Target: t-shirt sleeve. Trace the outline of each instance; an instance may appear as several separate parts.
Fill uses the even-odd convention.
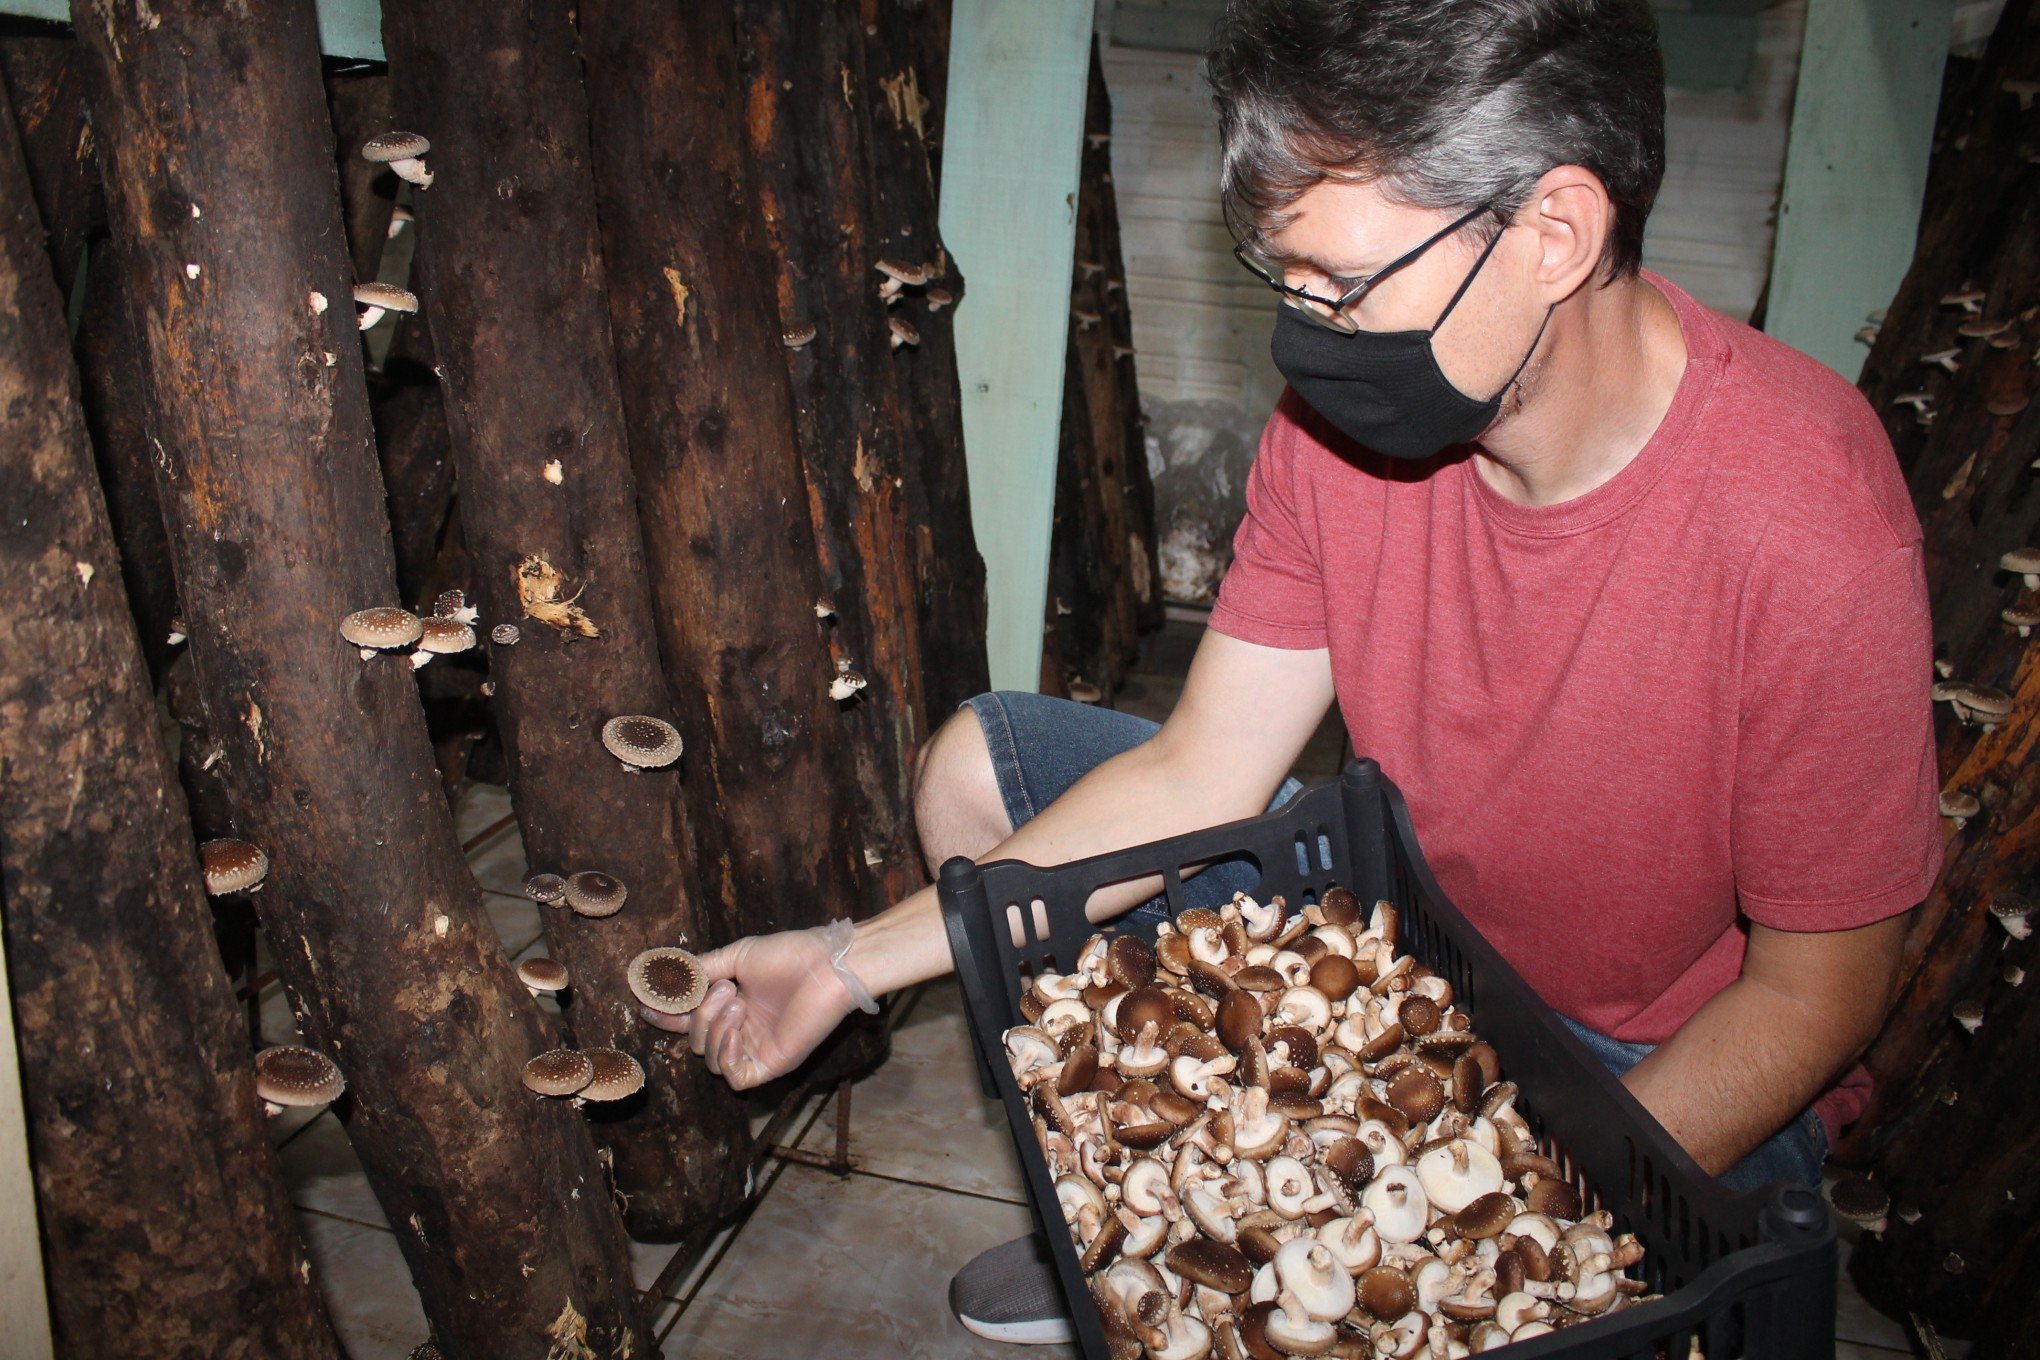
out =
[[[1817,601],[1748,641],[1732,823],[1734,872],[1743,911],[1752,921],[1783,930],[1820,931],[1854,928],[1906,911],[1927,897],[1943,859],[1931,696],[1932,630],[1920,544],[1916,541],[1889,550]]]
[[[1307,514],[1299,503],[1296,457],[1301,434],[1285,410],[1278,408],[1265,428],[1245,486],[1246,513],[1234,537],[1234,553],[1208,623],[1213,629],[1246,642],[1283,649],[1310,650],[1328,646],[1324,588],[1314,534],[1306,527]]]

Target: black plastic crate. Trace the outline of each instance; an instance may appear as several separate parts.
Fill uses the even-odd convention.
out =
[[[1260,865],[1259,898],[1280,894],[1297,909],[1334,884],[1350,888],[1364,904],[1386,897],[1401,909],[1400,947],[1446,978],[1476,1031],[1500,1053],[1504,1076],[1521,1088],[1515,1106],[1591,1207],[1611,1210],[1618,1232],[1635,1232],[1647,1252],[1631,1273],[1664,1297],[1507,1348],[1510,1356],[1687,1360],[1696,1341],[1706,1360],[1833,1357],[1836,1236],[1824,1200],[1811,1190],[1781,1185],[1739,1196],[1704,1174],[1443,895],[1421,854],[1403,798],[1374,760],[1362,759],[1262,816],[1052,868],[1007,860],[978,865],[959,857],[942,866],[939,894],[985,1087],[1005,1101],[1037,1224],[1048,1240],[1085,1356],[1106,1360],[1105,1339],[1028,1113],[1003,1051],[1001,1032],[1021,1022],[1019,998],[1038,973],[1070,971],[1084,942],[1097,930],[1154,935],[1154,923],[1125,916],[1100,926],[1087,921],[1084,904],[1098,886],[1161,874],[1172,916],[1183,909],[1181,868],[1245,853]]]

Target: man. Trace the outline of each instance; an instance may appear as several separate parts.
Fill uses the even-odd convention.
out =
[[[1440,885],[1705,1169],[1735,1187],[1817,1179],[1829,1133],[1861,1111],[1868,1079],[1853,1063],[1885,1013],[1908,910],[1927,894],[1941,860],[1930,699],[1931,639],[1917,520],[1878,421],[1846,381],[1639,268],[1643,228],[1663,171],[1663,69],[1646,0],[1236,0],[1216,33],[1209,65],[1224,137],[1223,193],[1244,263],[1281,292],[1272,351],[1288,382],[1251,473],[1236,554],[1179,703],[1162,727],[1031,695],[982,695],[940,729],[924,756],[916,811],[930,867],[956,853],[1056,863],[1260,812],[1335,697],[1354,742],[1400,784]],[[931,890],[856,928],[744,940],[708,960],[717,982],[688,1026],[694,1049],[739,1087],[788,1070],[861,997],[938,975],[951,966]],[[1038,1252],[1019,1242],[972,1261],[951,1288],[960,1317],[981,1334],[1022,1341],[1068,1335]],[[1155,886],[1135,883],[1092,909],[1100,919],[1141,902]],[[1226,898],[1239,872],[1227,865],[1196,881],[1208,898]]]

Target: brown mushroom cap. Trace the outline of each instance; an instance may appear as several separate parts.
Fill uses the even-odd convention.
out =
[[[1530,1188],[1524,1198],[1528,1211],[1545,1214],[1556,1219],[1573,1220],[1580,1216],[1581,1206],[1578,1193],[1569,1182],[1546,1178]]]
[[[1453,1229],[1459,1237],[1478,1240],[1496,1236],[1513,1220],[1517,1212],[1517,1205],[1513,1198],[1504,1192],[1498,1191],[1480,1195],[1452,1216]]]
[[[468,625],[450,617],[433,616],[420,620],[421,633],[418,643],[419,649],[434,654],[454,654],[472,649],[476,642],[475,631]]]
[[[527,877],[523,886],[524,894],[535,902],[555,905],[565,901],[568,881],[558,874],[542,872]]]
[[[279,1106],[308,1107],[328,1104],[344,1092],[345,1082],[336,1064],[324,1054],[301,1046],[278,1046],[263,1050],[255,1056],[256,1094],[264,1100]]]
[[[1309,977],[1311,986],[1334,1002],[1347,1000],[1360,985],[1360,972],[1351,959],[1337,954],[1328,953],[1310,966]]]
[[[1387,1102],[1414,1123],[1423,1123],[1435,1118],[1444,1108],[1444,1089],[1436,1076],[1423,1066],[1413,1064],[1396,1075],[1388,1086]]]
[[[1358,1303],[1361,1308],[1383,1322],[1393,1323],[1416,1307],[1418,1302],[1415,1288],[1408,1276],[1394,1267],[1378,1266],[1361,1273],[1356,1282]]]
[[[1942,816],[1953,818],[1968,818],[1976,816],[1981,810],[1981,802],[1972,794],[1962,788],[1942,792],[1939,797],[1939,810]]]
[[[641,1065],[633,1055],[614,1048],[595,1048],[582,1052],[592,1063],[593,1073],[591,1079],[579,1092],[583,1099],[594,1102],[608,1102],[624,1099],[637,1093],[645,1084],[645,1074]]]
[[[1154,949],[1137,936],[1121,935],[1114,937],[1107,948],[1106,965],[1108,974],[1115,983],[1128,990],[1145,986],[1153,981],[1156,969]]]
[[[660,947],[644,951],[634,958],[628,969],[628,984],[639,1001],[647,1007],[663,1014],[685,1014],[699,1005],[708,987],[705,971],[696,955],[676,947]]]
[[[1436,1003],[1427,996],[1418,994],[1405,997],[1397,1011],[1398,1020],[1406,1035],[1412,1038],[1418,1038],[1436,1033],[1442,1021],[1442,1014]]]
[[[372,163],[385,164],[396,160],[411,159],[425,155],[430,149],[429,140],[419,134],[402,131],[392,131],[369,138],[361,147],[361,157]]]
[[[341,634],[346,641],[354,646],[384,650],[411,646],[418,641],[422,633],[422,622],[407,610],[388,606],[380,606],[361,610],[347,616],[340,625]]]
[[[621,880],[600,871],[583,870],[567,878],[564,895],[567,905],[578,914],[588,917],[599,918],[610,916],[621,910],[627,898],[628,890]]]
[[[545,1052],[528,1061],[523,1070],[523,1081],[527,1088],[543,1096],[560,1097],[574,1095],[588,1085],[594,1076],[594,1063],[587,1055],[574,1050],[561,1048]]]
[[[626,715],[609,719],[603,726],[601,736],[605,748],[626,764],[639,767],[654,768],[671,764],[682,753],[683,743],[677,728],[660,719],[644,715]]]
[[[1168,1267],[1183,1278],[1229,1294],[1236,1294],[1247,1290],[1254,1280],[1254,1267],[1238,1249],[1200,1236],[1190,1238],[1169,1248],[1164,1259]]]
[[[355,284],[352,297],[357,304],[381,308],[386,311],[412,313],[418,309],[418,301],[415,294],[404,288],[378,281],[369,281]]]
[[[208,895],[217,896],[248,890],[262,882],[269,866],[268,856],[258,847],[238,839],[222,838],[201,843],[199,850],[204,887]]]
[[[2000,565],[2004,570],[2022,574],[2040,573],[2040,547],[2027,546],[2011,550],[2002,555]]]
[[[1116,1013],[1116,1028],[1121,1038],[1130,1041],[1135,1040],[1145,1026],[1152,1024],[1158,1033],[1164,1032],[1177,1018],[1175,1001],[1167,989],[1150,984],[1133,988],[1119,1000]]]
[[[1318,903],[1319,910],[1329,924],[1347,925],[1358,921],[1360,914],[1360,905],[1356,896],[1350,889],[1335,886],[1326,890],[1321,896]]]
[[[1828,1194],[1837,1214],[1854,1222],[1866,1224],[1885,1217],[1890,1208],[1890,1198],[1884,1188],[1866,1176],[1845,1176],[1830,1187]]]
[[[558,992],[567,986],[569,975],[567,968],[556,960],[546,956],[536,956],[525,960],[518,967],[518,977],[525,986],[543,992]]]

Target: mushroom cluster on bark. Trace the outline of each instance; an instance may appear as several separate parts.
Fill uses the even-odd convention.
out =
[[[1628,1273],[1644,1256],[1641,1244],[1588,1204],[1514,1107],[1518,1089],[1502,1079],[1495,1049],[1475,1036],[1447,981],[1397,949],[1398,909],[1384,900],[1365,915],[1352,893],[1335,887],[1300,912],[1240,894],[1220,910],[1193,909],[1162,925],[1153,946],[1133,936],[1092,936],[1071,973],[1038,976],[1020,1003],[1026,1022],[1003,1036],[1115,1360],[1338,1354],[1463,1356],[1573,1325],[1633,1302],[1646,1287]]]

